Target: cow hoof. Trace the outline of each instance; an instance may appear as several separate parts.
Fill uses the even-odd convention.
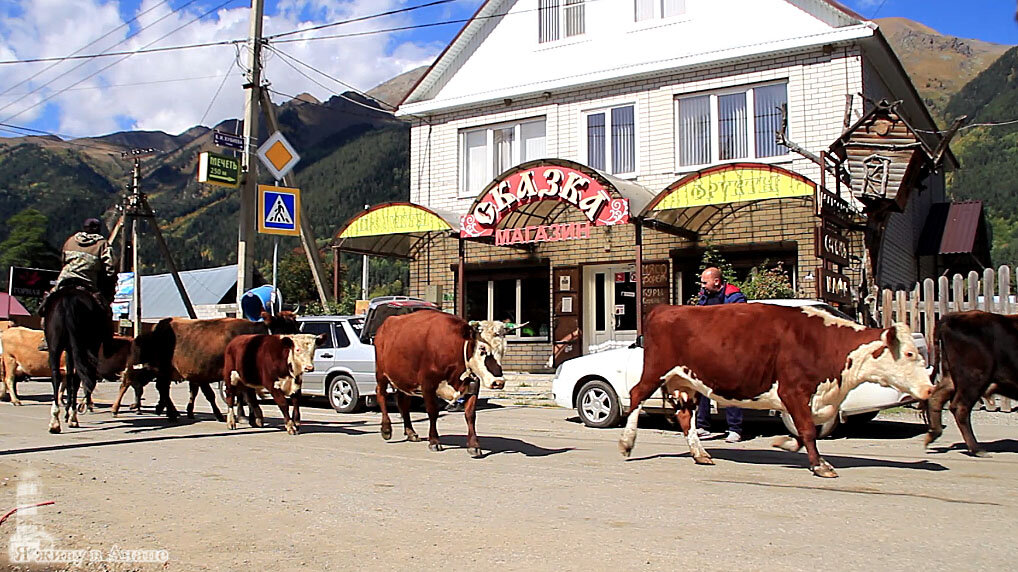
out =
[[[80,426],[78,422],[79,421],[73,420],[69,422],[69,427],[74,428],[79,428]]]
[[[699,465],[714,465],[715,463],[711,457],[707,456],[698,456],[693,458],[695,463]]]
[[[409,442],[418,442],[421,440],[418,434],[414,433],[410,433],[406,434],[406,440]]]
[[[478,447],[470,447],[472,448],[468,448],[468,452],[472,457],[477,458],[481,457],[482,456],[482,452],[480,448]]]
[[[221,414],[216,414],[215,417],[217,421],[221,422],[225,421],[225,417],[220,413]]]
[[[57,434],[61,433],[61,427],[59,426],[50,426],[49,431],[52,434]]]
[[[83,403],[79,404],[78,403],[77,409],[78,413],[84,413],[86,410],[86,405]]]
[[[439,452],[443,450],[441,444],[437,443],[430,443],[429,446],[429,450],[435,452]]]
[[[288,434],[292,435],[296,435],[298,434],[298,430],[295,424],[291,421],[290,421],[286,423],[286,430]]]
[[[986,450],[982,449],[978,449],[976,450],[971,452],[971,455],[977,457],[983,458],[987,458],[991,456],[989,454]]]
[[[190,419],[194,419],[195,417],[193,412],[188,412],[187,414],[187,418]]]
[[[260,428],[264,426],[264,422],[263,418],[259,417],[252,420],[251,424],[253,427],[257,427]]]
[[[823,464],[810,468],[815,476],[826,478],[837,478],[838,476],[834,469],[828,464],[824,463]]]
[[[11,402],[13,406],[22,406],[22,402],[19,400],[14,400]]]
[[[800,448],[798,440],[791,437],[786,436],[784,437],[778,437],[772,444],[772,446],[789,452],[797,452]]]
[[[392,431],[391,427],[382,426],[380,431],[383,439],[387,441],[391,439],[392,435]]]

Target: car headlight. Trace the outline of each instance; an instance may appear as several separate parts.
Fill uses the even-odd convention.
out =
[[[564,363],[559,365],[556,369],[554,375],[557,379],[560,375],[564,365]]]

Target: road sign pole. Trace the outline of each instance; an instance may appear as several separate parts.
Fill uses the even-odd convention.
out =
[[[12,265],[10,269],[8,288],[7,311],[6,316],[7,320],[11,320],[11,312],[13,292],[14,265]]]
[[[245,106],[244,131],[245,150],[242,162],[246,172],[246,182],[241,188],[240,199],[238,244],[238,275],[236,300],[239,308],[240,298],[252,285],[254,258],[254,243],[256,231],[255,204],[257,200],[257,162],[251,142],[258,136],[259,107],[261,99],[261,65],[262,27],[264,0],[251,0],[251,11],[249,29],[249,70],[248,83],[244,86],[247,91]]]
[[[277,297],[277,280],[278,258],[279,236],[274,234],[273,247],[272,283],[272,292],[270,296],[270,314],[275,314],[275,301]],[[276,180],[274,184],[278,187],[280,181]]]

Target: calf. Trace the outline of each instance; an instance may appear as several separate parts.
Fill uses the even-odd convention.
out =
[[[430,422],[429,449],[436,452],[442,450],[437,429],[438,407],[436,397],[451,401],[467,396],[464,409],[468,430],[467,447],[470,454],[478,457],[481,453],[475,430],[475,412],[479,383],[496,390],[505,386],[500,362],[504,353],[506,328],[501,322],[487,321],[471,324],[456,316],[435,310],[423,310],[408,314],[387,317],[378,329],[374,341],[376,357],[376,395],[382,413],[381,434],[386,441],[392,437],[392,429],[386,406],[386,392],[390,382],[397,390],[397,402],[404,424],[404,432],[408,441],[418,441],[419,437],[412,428],[409,412],[409,395],[423,396]]]
[[[934,337],[937,348],[937,360],[943,369],[941,379],[927,403],[922,406],[930,427],[924,443],[928,446],[943,434],[942,407],[950,399],[950,407],[969,452],[973,455],[982,457],[987,455],[975,438],[970,421],[971,410],[980,399],[998,394],[1018,400],[1018,315],[1000,315],[977,311],[945,314],[937,324]]]
[[[308,334],[275,336],[274,335],[238,335],[227,345],[224,358],[223,374],[225,398],[228,406],[227,424],[229,429],[235,429],[238,405],[237,395],[243,390],[249,403],[251,426],[263,426],[263,418],[261,410],[257,403],[256,390],[270,393],[282,412],[287,432],[292,435],[298,434],[300,421],[299,402],[302,373],[314,370],[313,359],[316,345],[320,345],[324,338]],[[290,398],[293,410],[292,419],[288,411],[286,398]]]
[[[814,308],[795,308],[756,304],[733,304],[713,306],[658,306],[651,311],[644,322],[644,366],[640,382],[630,390],[631,411],[619,445],[621,454],[628,457],[634,445],[641,403],[663,384],[677,403],[677,416],[695,462],[699,464],[714,464],[697,437],[694,410],[699,395],[710,397],[722,405],[789,412],[799,435],[774,444],[792,452],[805,446],[813,474],[823,477],[837,477],[835,470],[820,457],[816,444],[816,426],[834,417],[848,392],[864,381],[897,388],[919,399],[927,399],[933,389],[926,366],[907,327],[899,324],[886,329],[869,329]]]

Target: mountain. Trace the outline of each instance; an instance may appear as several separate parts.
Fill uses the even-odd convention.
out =
[[[36,208],[48,216],[47,241],[57,247],[86,217],[102,214],[111,227],[123,192],[130,178],[131,162],[120,154],[136,148],[157,150],[155,154],[142,159],[142,189],[147,195],[178,266],[183,270],[232,263],[236,258],[238,197],[235,189],[199,184],[194,180],[198,154],[203,151],[230,152],[212,145],[212,128],[196,126],[176,135],[155,131],[131,131],[65,141],[53,136],[0,139],[0,217],[4,220],[26,208]],[[407,199],[409,186],[409,126],[391,115],[384,103],[352,91],[321,102],[306,93],[275,107],[280,129],[302,156],[294,174],[320,246],[328,243],[339,225],[368,203]],[[143,230],[141,252],[144,272],[162,271],[166,269],[149,230]],[[373,89],[373,93],[399,101],[416,79],[404,74]],[[257,242],[256,257],[262,260],[271,258],[271,241],[262,236]],[[214,128],[241,134],[243,122],[229,119]],[[285,249],[297,248],[300,240],[283,236],[280,245]],[[260,139],[267,137],[265,121],[260,121]],[[6,238],[9,229],[0,224],[0,241]],[[262,169],[259,182],[272,183]]]
[[[401,103],[404,98],[417,83],[427,70],[429,66],[422,66],[403,73],[385,82],[366,92],[369,96],[385,104],[387,109],[393,109]]]
[[[952,146],[961,164],[961,169],[949,174],[949,189],[954,199],[983,199],[992,227],[992,257],[995,265],[1018,263],[1018,124],[1005,124],[1018,120],[1018,46],[1004,53],[1000,58],[961,89],[947,103],[946,112],[954,116],[967,115],[969,128],[961,132]],[[987,123],[1006,123],[998,126],[978,125]]]
[[[944,35],[929,27],[906,18],[892,17],[875,20],[904,66],[927,105],[938,119],[943,118],[948,100],[963,87],[1007,51],[1011,46]],[[948,117],[948,124],[953,117]]]

